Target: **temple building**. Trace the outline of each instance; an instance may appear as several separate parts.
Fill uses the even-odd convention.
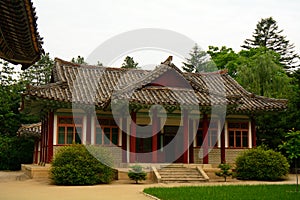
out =
[[[114,158],[115,163],[119,166],[130,163],[184,163],[217,164],[222,162],[233,163],[238,153],[245,150],[256,146],[256,135],[255,116],[267,112],[277,112],[286,109],[287,100],[268,98],[256,95],[247,91],[228,75],[226,70],[207,73],[186,73],[182,71],[169,61],[165,61],[152,70],[113,68],[75,64],[56,58],[52,73],[51,83],[43,86],[29,86],[23,96],[21,111],[30,114],[39,114],[41,118],[41,138],[36,151],[35,162],[50,163],[57,149],[63,146],[75,143],[90,145],[99,145],[110,150]]]

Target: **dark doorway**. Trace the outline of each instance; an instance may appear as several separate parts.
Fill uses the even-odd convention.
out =
[[[152,153],[151,155],[152,149],[152,137],[148,137],[144,138],[143,136],[144,136],[143,134],[139,134],[139,137],[136,138],[136,153],[138,153],[136,157],[136,161],[139,162],[144,163],[148,163],[152,162]]]
[[[165,156],[165,162],[172,163],[172,162],[177,163],[183,163],[183,133],[182,128],[181,128],[177,126],[165,126],[164,129],[164,143],[163,141]]]

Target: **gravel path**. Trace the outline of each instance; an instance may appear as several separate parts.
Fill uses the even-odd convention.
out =
[[[189,184],[182,184],[178,183],[174,184],[158,184],[144,183],[136,185],[129,181],[116,181],[111,184],[107,185],[83,186],[56,186],[50,184],[49,180],[43,179],[29,179],[22,181],[16,180],[16,177],[22,175],[22,172],[0,172],[0,200],[51,200],[55,199],[60,200],[60,199],[67,200],[113,200],[117,199],[124,200],[149,200],[150,198],[142,194],[142,190],[146,187],[169,187],[187,185],[218,185],[241,184],[295,184],[296,180],[295,175],[290,175],[288,179],[283,181],[271,182],[249,181],[230,180],[226,183],[219,180],[212,181],[207,183]]]

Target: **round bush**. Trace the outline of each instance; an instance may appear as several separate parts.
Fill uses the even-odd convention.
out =
[[[247,180],[278,180],[289,173],[289,165],[286,158],[280,153],[272,150],[265,150],[261,148],[257,148],[255,149],[251,149],[246,151],[236,158],[236,175],[238,179]]]
[[[108,183],[112,181],[114,174],[113,169],[103,164],[93,156],[89,152],[85,147],[86,146],[75,144],[77,145],[72,145],[63,147],[59,149],[56,153],[54,158],[52,162],[52,166],[50,171],[51,177],[54,183],[58,185],[92,185],[102,183]]]

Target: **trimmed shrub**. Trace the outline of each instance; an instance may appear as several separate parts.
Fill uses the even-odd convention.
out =
[[[231,170],[231,166],[228,164],[222,163],[220,164],[219,164],[218,168],[220,168],[220,171],[219,172],[215,172],[216,175],[220,177],[223,177],[225,182],[226,182],[227,178],[227,177],[231,177],[233,175],[232,171],[229,170]]]
[[[237,157],[236,162],[236,178],[244,180],[278,180],[289,173],[289,165],[286,158],[280,153],[273,150],[265,150],[258,147],[258,148],[245,151],[241,155]]]
[[[134,180],[137,185],[138,183],[138,181],[145,180],[146,180],[146,176],[147,176],[146,172],[144,172],[142,166],[138,165],[135,165],[130,167],[132,170],[131,169],[128,173],[128,177],[132,180]]]
[[[20,170],[21,168],[21,164],[31,164],[33,160],[34,140],[33,138],[18,137],[16,136],[12,137],[4,136],[0,134],[0,170]]]
[[[102,183],[108,183],[112,181],[114,174],[113,169],[102,163],[88,152],[84,145],[74,144],[74,145],[66,146],[59,149],[56,154],[52,162],[52,166],[50,170],[50,174],[54,184],[61,185],[92,185]],[[98,151],[100,154],[105,152],[100,150],[100,146],[97,151],[95,147],[94,153]],[[94,147],[88,147],[91,149]]]

